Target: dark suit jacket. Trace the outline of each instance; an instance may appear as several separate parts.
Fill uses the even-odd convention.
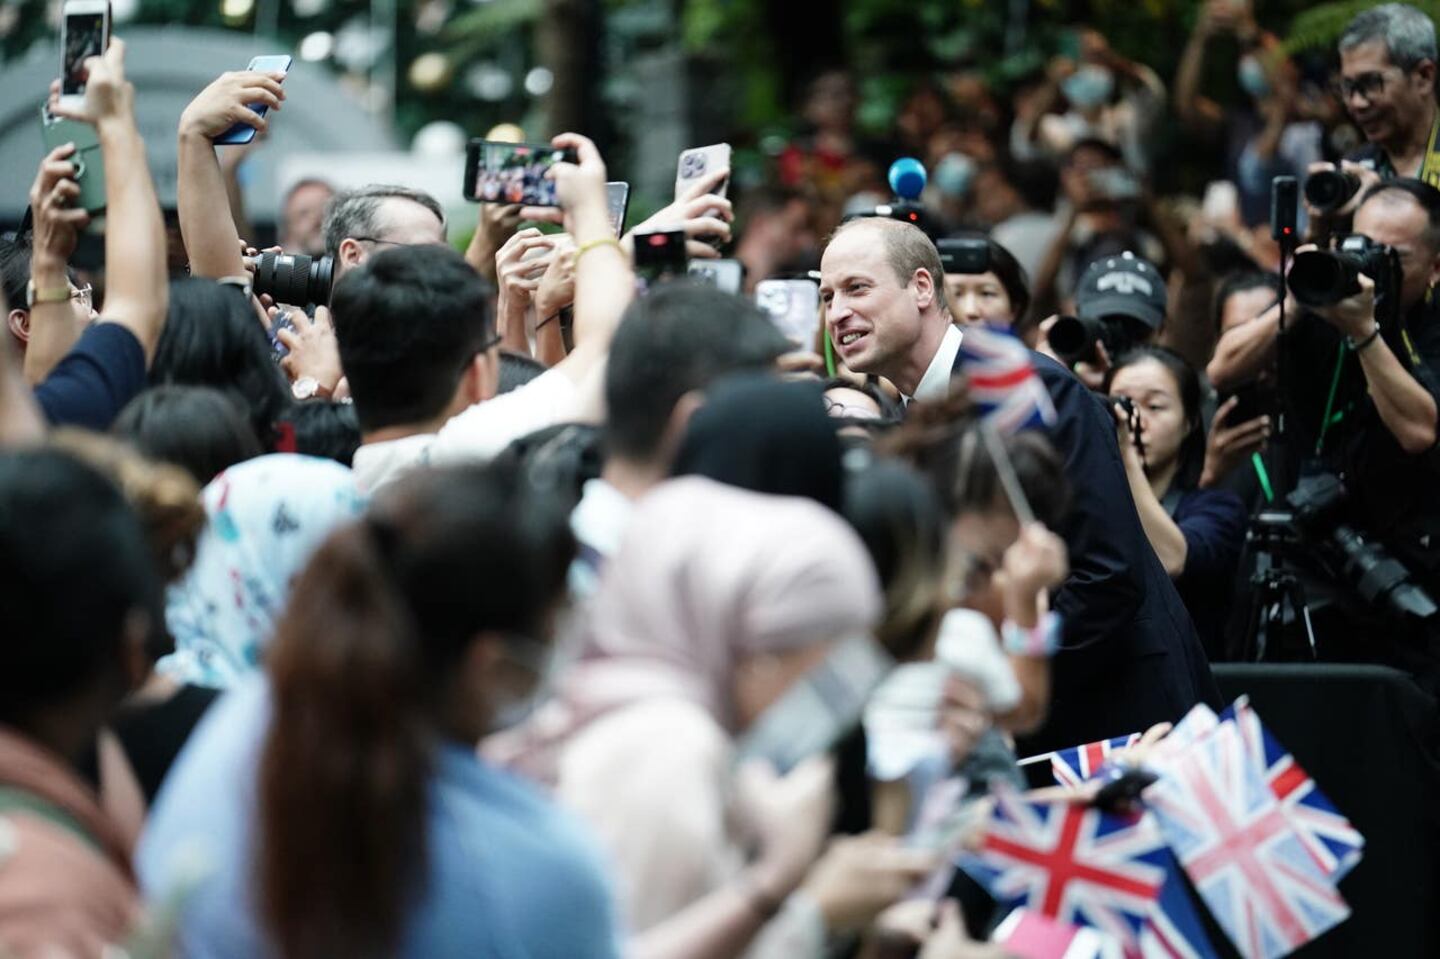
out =
[[[1052,607],[1064,617],[1061,647],[1052,663],[1052,698],[1045,726],[1017,744],[1022,756],[1142,731],[1156,722],[1177,720],[1199,701],[1220,708],[1219,694],[1188,612],[1145,535],[1130,491],[1117,442],[1115,422],[1106,403],[1050,358],[1032,352],[1032,360],[1052,398],[1058,418],[1048,434],[1062,457],[1072,494],[1072,508],[1061,531],[1069,550],[1070,576],[1052,598]]]

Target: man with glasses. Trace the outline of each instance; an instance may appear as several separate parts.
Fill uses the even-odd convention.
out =
[[[443,210],[439,203],[427,193],[394,185],[371,185],[337,193],[326,206],[323,229],[325,252],[334,258],[334,276],[336,283],[350,270],[360,265],[377,252],[398,246],[441,245],[446,244],[446,224]]]
[[[1359,196],[1373,183],[1398,177],[1412,177],[1440,187],[1440,114],[1436,107],[1437,43],[1435,25],[1427,15],[1407,4],[1389,3],[1359,13],[1351,21],[1337,42],[1342,67],[1334,90],[1368,143],[1342,163],[1342,169],[1359,177],[1363,188],[1329,222],[1352,216],[1359,204]],[[1329,164],[1315,164],[1310,170],[1334,168]]]

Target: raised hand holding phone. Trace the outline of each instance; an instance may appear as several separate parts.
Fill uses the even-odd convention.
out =
[[[279,110],[285,97],[281,84],[285,73],[277,71],[266,73],[244,71],[225,73],[209,84],[186,108],[182,115],[179,128],[181,136],[199,136],[218,143],[238,125],[250,130],[252,136],[267,129],[268,121],[264,115],[252,107]],[[228,142],[234,143],[243,142],[232,137]]]
[[[111,14],[108,0],[65,0],[62,13],[62,58],[59,96],[60,105],[67,110],[81,109],[88,84],[88,61],[104,54],[109,45]]]
[[[633,255],[635,233],[681,229],[686,237],[686,251],[689,258],[720,258],[718,250],[700,237],[713,237],[727,243],[731,236],[730,223],[733,219],[733,207],[730,201],[709,193],[729,177],[729,168],[712,170],[703,177],[690,183],[680,198],[670,205],[663,208],[624,235],[621,241],[627,251]]]
[[[253,57],[245,73],[257,73],[270,76],[281,82],[290,69],[292,58],[287,55],[272,55]],[[213,137],[215,143],[222,145],[243,145],[251,143],[262,128],[251,123],[247,118],[241,117],[228,129]],[[262,119],[273,104],[277,110],[278,105],[262,99],[246,103],[247,109]]]

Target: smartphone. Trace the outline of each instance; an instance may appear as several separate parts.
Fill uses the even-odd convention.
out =
[[[619,181],[606,183],[606,190],[608,211],[612,227],[618,239],[623,235],[624,222],[628,208],[628,203],[630,188],[628,182]]]
[[[62,53],[60,107],[78,109],[83,105],[86,83],[85,62],[88,58],[102,55],[108,47],[111,23],[111,12],[108,0],[66,0],[62,9],[62,30],[61,43]]]
[[[92,124],[56,117],[43,105],[40,111],[42,136],[47,152],[66,143],[74,143],[77,151],[69,158],[76,168],[74,179],[81,191],[75,205],[94,215],[104,211],[106,203],[104,164],[97,131]]]
[[[1140,185],[1138,179],[1128,170],[1122,167],[1108,167],[1091,171],[1088,175],[1089,183],[1102,199],[1113,201],[1131,201],[1140,198]]]
[[[573,150],[558,150],[546,144],[527,144],[473,139],[468,144],[462,195],[468,200],[489,203],[518,204],[533,206],[559,206],[555,183],[547,174],[554,165],[561,162],[576,163],[578,158]]]
[[[1277,398],[1271,386],[1258,382],[1252,382],[1239,387],[1229,394],[1220,398],[1222,404],[1232,396],[1237,398],[1236,406],[1228,415],[1225,422],[1227,427],[1233,427],[1266,415],[1275,415],[1277,411]]]
[[[695,181],[703,178],[713,171],[730,167],[732,150],[728,143],[684,150],[679,157],[675,187],[675,196],[677,200]],[[727,196],[729,177],[710,193],[723,197]]]
[[[699,281],[714,286],[724,292],[735,294],[739,294],[743,287],[743,266],[738,260],[728,259],[708,259],[691,262],[688,268],[688,274]]]
[[[637,232],[634,236],[634,262],[637,273],[647,288],[656,283],[674,279],[687,275],[686,235],[683,230]]]
[[[962,238],[939,240],[936,245],[940,255],[943,271],[947,274],[958,274],[977,275],[990,272],[989,241],[981,237],[966,237]]]
[[[822,662],[789,687],[751,726],[738,744],[737,755],[742,760],[763,759],[783,776],[805,760],[830,751],[860,723],[867,700],[895,665],[893,659],[869,636],[853,636],[839,641]]]
[[[273,72],[288,73],[293,59],[288,55],[265,55],[252,58],[247,68],[248,71],[269,73]],[[214,143],[220,145],[237,145],[249,143],[254,139],[257,131],[246,123],[237,123],[213,139]],[[263,118],[268,111],[268,105],[252,103],[247,106]]]
[[[821,321],[818,284],[812,279],[766,279],[756,285],[755,298],[757,305],[767,314],[778,329],[798,346],[805,349],[814,349]]]
[[[275,358],[277,362],[288,355],[290,349],[279,339],[279,333],[283,330],[288,330],[293,333],[295,328],[292,314],[289,309],[280,309],[273,318],[267,335]]]

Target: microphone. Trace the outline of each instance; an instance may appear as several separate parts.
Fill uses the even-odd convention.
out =
[[[888,182],[896,197],[904,201],[916,201],[927,184],[927,174],[922,162],[912,157],[902,157],[892,163],[888,172]]]

